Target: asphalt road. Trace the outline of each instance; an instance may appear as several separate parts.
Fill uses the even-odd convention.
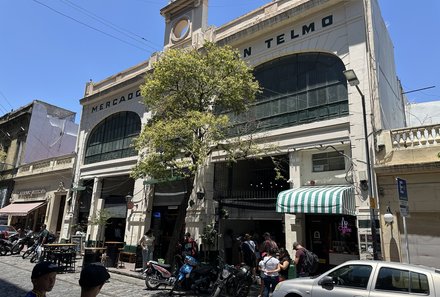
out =
[[[18,297],[23,296],[33,288],[30,279],[32,269],[34,264],[30,263],[29,259],[22,259],[21,256],[0,256],[0,297]],[[158,290],[156,291],[146,290],[144,280],[118,274],[111,273],[110,283],[106,283],[98,296],[115,296],[122,297],[145,296],[167,296],[168,290]],[[46,295],[49,297],[80,297],[80,288],[78,283],[81,267],[76,267],[76,272],[72,273],[64,273],[58,274],[55,285],[53,290]]]

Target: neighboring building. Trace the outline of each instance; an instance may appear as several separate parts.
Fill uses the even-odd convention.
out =
[[[432,102],[411,103],[406,106],[406,110],[408,125],[410,127],[431,125],[440,123],[440,101],[430,101]]]
[[[360,81],[360,88],[366,99],[367,127],[370,134],[371,156],[374,160],[375,131],[405,126],[405,103],[395,71],[393,47],[376,0],[354,1],[330,0],[276,0],[218,28],[209,27],[207,23],[208,1],[177,0],[170,3],[160,11],[165,18],[165,48],[202,47],[205,40],[230,45],[238,49],[245,60],[255,67],[255,75],[264,89],[245,117],[235,119],[235,128],[249,125],[264,144],[278,146],[276,157],[287,180],[276,180],[271,159],[241,161],[229,166],[223,162],[221,156],[214,156],[207,169],[199,176],[189,205],[180,205],[185,188],[178,182],[160,183],[150,180],[133,180],[128,176],[137,159],[137,154],[129,145],[150,115],[139,102],[138,90],[145,74],[159,55],[153,55],[150,60],[97,83],[89,83],[81,103],[83,108],[78,145],[78,159],[75,177],[78,189],[72,204],[78,220],[84,224],[100,211],[109,208],[114,226],[125,225],[124,242],[133,247],[146,228],[153,228],[158,239],[158,255],[162,255],[175,220],[182,207],[187,208],[186,227],[197,240],[206,223],[216,222],[221,234],[232,228],[235,234],[271,232],[277,241],[289,249],[295,239],[317,253],[325,265],[335,265],[352,258],[367,258],[371,256],[370,204],[367,198],[367,186],[377,189],[373,181],[368,183],[361,95],[354,87],[348,87],[343,70],[354,69]],[[89,240],[101,240],[98,226],[88,226]],[[314,197],[322,197],[327,203],[320,207]],[[126,205],[124,197],[128,194],[134,198]],[[278,193],[293,187],[286,197]],[[198,191],[204,192],[204,197],[194,199]],[[104,240],[115,236],[108,231]],[[219,250],[223,244],[220,238]]]
[[[385,260],[404,262],[408,262],[403,217],[396,178],[406,179],[408,203],[408,216],[406,220],[409,256],[411,264],[420,264],[435,267],[440,267],[440,260],[438,256],[438,248],[440,244],[440,159],[440,124],[412,127],[382,131],[378,140],[378,150],[375,171],[376,171],[381,214],[382,239],[384,248],[383,253]],[[394,220],[393,224],[386,224],[384,217],[387,210],[393,214]]]
[[[14,111],[9,112],[0,118],[0,140],[2,149],[7,153],[5,161],[0,163],[0,220],[7,221],[14,223],[20,222],[34,228],[38,225],[52,219],[39,214],[51,214],[43,209],[46,204],[42,203],[35,204],[34,198],[41,202],[46,201],[45,193],[50,191],[50,187],[46,188],[47,184],[39,182],[33,185],[29,184],[22,191],[32,194],[14,198],[13,191],[17,191],[15,187],[15,177],[21,175],[20,171],[24,170],[24,165],[35,168],[39,166],[39,161],[55,158],[74,154],[78,126],[75,122],[75,113],[38,100],[31,103]],[[55,180],[56,185],[62,181],[67,185],[71,181],[71,171],[61,179]],[[24,218],[14,218],[14,216],[24,216]],[[73,168],[73,163],[68,166]],[[8,205],[11,201],[14,204]]]

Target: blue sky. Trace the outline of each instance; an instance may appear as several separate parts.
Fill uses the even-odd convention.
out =
[[[0,115],[38,99],[77,112],[77,123],[79,120],[81,108],[79,101],[83,96],[86,81],[99,81],[148,59],[151,53],[162,49],[164,29],[164,20],[158,11],[167,4],[166,0],[0,0]],[[431,86],[437,86],[433,89],[407,94],[411,102],[419,102],[440,100],[440,60],[438,56],[440,52],[440,36],[438,22],[440,15],[440,1],[436,0],[415,1],[411,0],[379,0],[383,17],[389,29],[395,48],[395,59],[397,67],[397,73],[402,82],[405,92]],[[209,24],[219,26],[266,3],[271,0],[209,0]]]

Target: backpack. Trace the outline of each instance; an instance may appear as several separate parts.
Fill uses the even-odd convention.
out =
[[[47,243],[51,243],[55,242],[57,238],[55,234],[49,232],[47,238]]]
[[[316,272],[319,264],[319,259],[317,255],[311,251],[308,250],[304,248],[303,250],[304,252],[304,260],[303,265],[304,271],[310,274],[312,274]]]

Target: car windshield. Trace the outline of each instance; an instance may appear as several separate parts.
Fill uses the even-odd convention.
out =
[[[15,231],[14,227],[6,225],[0,225],[0,232],[5,231],[12,232],[16,232],[16,229]]]

